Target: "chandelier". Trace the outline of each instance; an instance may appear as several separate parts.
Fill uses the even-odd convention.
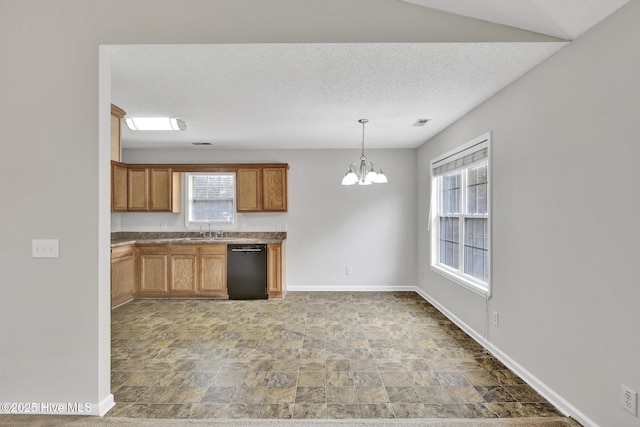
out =
[[[381,168],[377,171],[375,170],[372,162],[368,161],[364,151],[364,136],[365,124],[369,121],[366,119],[360,119],[358,122],[362,124],[362,142],[361,144],[362,148],[360,160],[360,164],[351,163],[342,181],[342,185],[352,185],[357,183],[359,185],[369,185],[375,183],[387,183],[388,181],[386,176],[383,172]]]

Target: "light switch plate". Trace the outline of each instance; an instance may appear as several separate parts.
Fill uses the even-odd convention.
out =
[[[58,239],[32,239],[32,258],[59,258],[59,243]]]

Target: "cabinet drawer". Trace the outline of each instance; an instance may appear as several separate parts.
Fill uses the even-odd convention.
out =
[[[125,246],[120,246],[111,248],[111,258],[112,260],[125,257],[131,257],[134,253],[134,246],[132,245],[129,245]]]
[[[168,254],[168,246],[166,245],[156,245],[150,246],[152,245],[148,246],[137,246],[137,249],[138,253],[143,254],[150,254],[148,255],[156,254],[160,254],[164,255]]]
[[[193,245],[172,245],[171,248],[171,254],[177,254],[196,255],[197,253],[197,246]]]
[[[200,254],[217,254],[221,255],[225,254],[226,256],[226,244],[207,244],[209,245],[204,245],[200,246]]]

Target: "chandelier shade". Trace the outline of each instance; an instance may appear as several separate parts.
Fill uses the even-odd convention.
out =
[[[366,119],[360,119],[359,121],[362,125],[362,131],[361,154],[359,164],[352,162],[342,180],[342,185],[352,185],[356,184],[361,185],[366,185],[383,183],[387,183],[388,179],[381,169],[376,170],[373,163],[367,159],[364,150],[364,140],[365,124],[369,121]]]

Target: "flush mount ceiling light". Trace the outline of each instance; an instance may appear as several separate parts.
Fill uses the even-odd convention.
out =
[[[186,130],[187,126],[185,122],[179,118],[175,117],[171,118],[167,117],[143,117],[141,118],[126,118],[125,121],[129,129],[136,131],[162,131],[167,130],[182,131]]]
[[[375,183],[388,183],[387,176],[383,173],[381,168],[377,171],[375,170],[372,162],[368,161],[364,151],[364,134],[365,124],[369,121],[366,119],[360,119],[359,121],[362,125],[362,142],[361,144],[362,148],[360,160],[360,164],[352,163],[349,167],[342,181],[342,185],[352,185],[357,183],[359,185],[369,185]]]

